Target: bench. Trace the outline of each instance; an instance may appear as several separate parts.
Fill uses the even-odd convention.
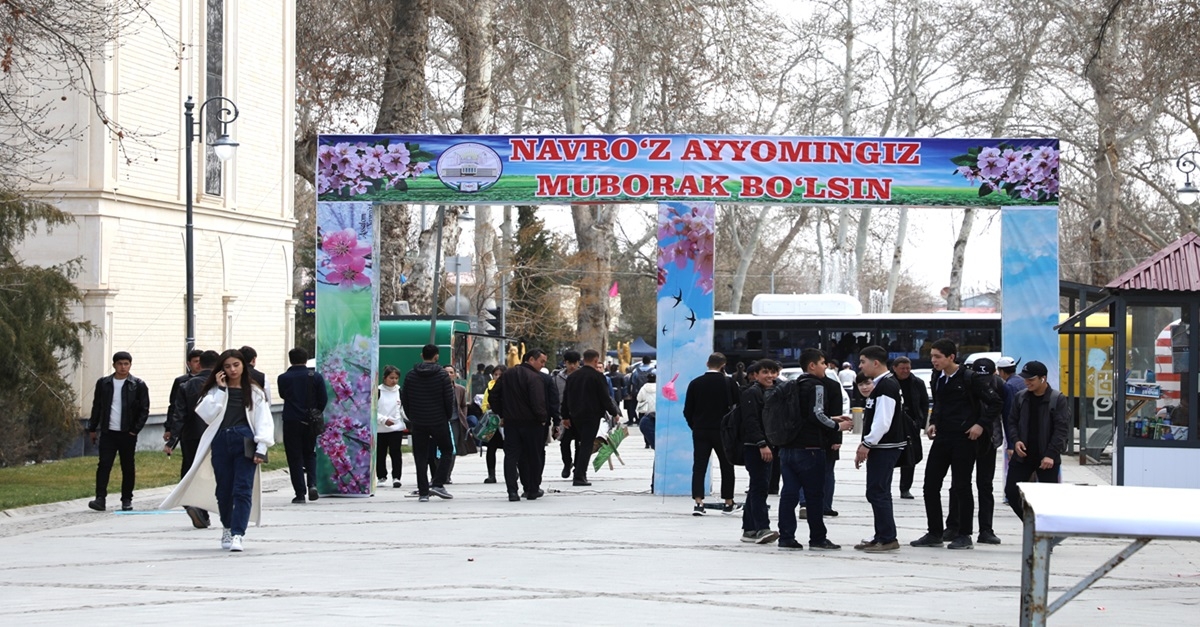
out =
[[[1200,540],[1200,490],[1117,486],[1086,486],[1055,484],[1021,483],[1020,488],[1024,498],[1024,531],[1020,625],[1036,627],[1045,626],[1048,617],[1149,543],[1153,539]],[[1133,542],[1090,574],[1052,603],[1048,603],[1050,558],[1053,548],[1071,536],[1110,538],[1134,538]]]

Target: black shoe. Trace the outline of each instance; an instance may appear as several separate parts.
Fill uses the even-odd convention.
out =
[[[544,490],[539,488],[536,493],[531,493],[527,491],[522,495],[528,500],[535,500],[545,495]]]
[[[942,542],[950,542],[957,538],[961,534],[959,534],[957,529],[948,528],[943,531],[942,537]]]
[[[308,501],[314,501],[319,499],[319,493],[315,487],[309,487],[307,493],[308,491]],[[399,487],[399,483],[398,481],[393,484],[393,487]]]
[[[123,511],[132,511],[133,509],[131,500],[122,500],[122,504],[121,509]]]
[[[836,517],[840,514],[835,510],[827,510],[823,513],[825,517]]]
[[[452,499],[453,497],[444,487],[440,486],[431,486],[428,491],[433,495],[438,497],[442,499]]]
[[[1001,540],[993,532],[987,531],[980,531],[977,541],[982,544],[1001,545]]]
[[[693,509],[693,516],[702,516],[706,515],[706,510],[704,504],[700,503],[695,505]]]
[[[957,550],[965,550],[974,548],[971,537],[964,535],[958,537],[948,544],[946,548]]]
[[[592,483],[586,480],[573,480],[573,486],[582,487],[587,487],[592,485]]]
[[[291,503],[294,504],[305,504],[306,500],[304,496],[297,496],[292,499]]]
[[[516,502],[521,500],[521,499],[520,495],[514,492],[508,494],[508,500],[511,502]]]
[[[944,541],[935,534],[930,533],[926,533],[917,540],[911,541],[910,545],[914,547],[936,547],[940,548],[943,544]]]
[[[400,488],[402,487],[402,483],[399,479],[395,479],[392,483],[392,487],[395,488]]]
[[[737,503],[727,503],[722,506],[722,514],[730,515],[743,510],[743,504]]]
[[[562,478],[567,479],[571,477],[572,471],[572,466],[569,464],[565,464],[561,474]]]
[[[488,484],[494,484],[498,482],[494,476],[490,476],[485,479],[483,483]]]
[[[201,529],[207,528],[210,524],[205,511],[203,510],[189,506],[185,506],[185,510],[192,522],[194,528]]]
[[[911,500],[915,499],[914,495],[909,491],[902,491],[899,498],[904,499]]]
[[[821,550],[828,551],[833,551],[840,550],[841,546],[833,543],[827,539],[817,542],[810,542],[809,549],[811,551]]]
[[[778,548],[782,550],[803,550],[803,545],[793,538],[794,539],[786,539],[780,538],[778,541]]]
[[[98,511],[106,511],[106,506],[105,499],[101,498],[98,498],[93,500],[88,503],[88,507],[93,510]]]

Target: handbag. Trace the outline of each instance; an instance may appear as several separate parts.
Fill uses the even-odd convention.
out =
[[[254,437],[243,437],[244,449],[244,454],[246,458],[253,460],[257,456],[257,444]],[[264,464],[268,461],[268,456],[265,451],[261,456]]]
[[[488,442],[497,432],[500,425],[500,421],[498,416],[494,412],[488,411],[484,415],[480,420],[476,428],[472,434],[476,439],[482,442]]]

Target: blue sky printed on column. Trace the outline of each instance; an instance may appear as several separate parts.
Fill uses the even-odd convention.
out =
[[[715,205],[710,202],[666,202],[659,205],[658,232],[658,289],[656,342],[658,388],[654,477],[655,492],[664,495],[691,495],[692,434],[682,414],[688,382],[706,372],[705,363],[712,350],[714,301],[713,296],[713,251],[715,244]]]
[[[1054,327],[1058,322],[1059,303],[1058,288],[1058,207],[1004,207],[1001,211],[1001,255],[1002,271],[1001,284],[1003,296],[1002,334],[1003,354],[1025,362],[1036,360],[1046,364],[1051,386],[1059,390],[1059,337]]]

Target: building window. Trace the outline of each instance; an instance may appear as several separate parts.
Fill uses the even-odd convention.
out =
[[[206,22],[205,99],[223,95],[224,27],[224,0],[207,0]],[[205,108],[205,174],[204,191],[207,195],[222,195],[222,183],[223,165],[216,155],[212,145],[220,133],[220,107],[217,102]]]

